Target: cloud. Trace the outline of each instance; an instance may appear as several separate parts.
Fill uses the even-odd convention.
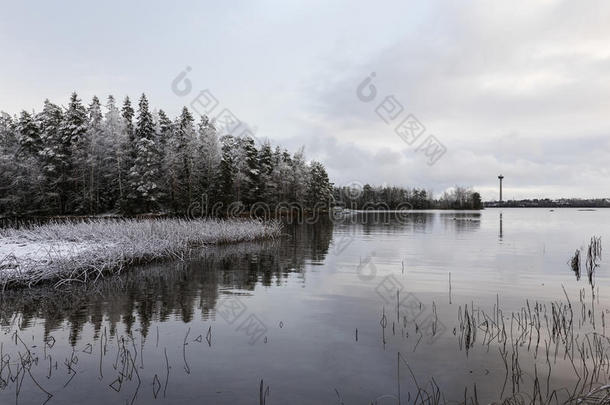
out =
[[[610,185],[606,164],[610,157],[610,122],[606,119],[610,106],[610,1],[594,0],[584,5],[568,0],[517,0],[510,2],[430,0],[426,1],[381,0],[372,5],[366,0],[309,1],[281,2],[266,0],[254,6],[249,1],[211,7],[194,1],[172,8],[160,4],[148,8],[144,19],[140,7],[113,3],[93,12],[86,6],[33,8],[12,2],[0,27],[0,44],[9,56],[0,67],[1,76],[6,78],[0,98],[0,109],[15,113],[22,109],[39,108],[45,97],[62,104],[73,89],[85,100],[112,93],[119,99],[146,91],[153,105],[175,115],[189,101],[170,92],[171,81],[186,65],[194,68],[189,76],[195,90],[211,89],[223,106],[258,128],[257,137],[269,137],[293,150],[305,144],[309,158],[324,161],[336,183],[360,178],[364,182],[430,187],[439,192],[456,184],[475,186],[488,198],[496,197],[496,175],[504,173],[507,195],[516,197],[605,196]],[[390,94],[405,108],[401,116],[412,113],[447,147],[447,153],[431,168],[422,154],[403,142],[375,112],[377,105]],[[374,71],[376,75],[373,82],[378,91],[377,99],[366,104],[356,97],[356,86]],[[84,27],[76,37],[70,29],[76,20]],[[108,25],[109,17],[118,6],[123,12]],[[109,26],[103,33],[94,27]]]
[[[310,152],[324,156],[332,176],[339,179],[346,179],[345,170],[360,170],[366,181],[376,183],[387,182],[406,185],[426,185],[439,191],[454,184],[471,185],[482,190],[487,198],[495,198],[496,175],[503,172],[508,196],[513,192],[515,197],[606,196],[610,183],[604,166],[610,158],[610,122],[606,119],[610,98],[610,52],[606,45],[610,39],[610,28],[606,23],[610,10],[610,4],[601,1],[586,9],[567,1],[522,2],[503,4],[481,1],[471,1],[467,3],[437,2],[426,23],[350,70],[324,72],[311,87],[312,130],[321,138],[329,139],[322,149],[317,138]],[[431,168],[393,133],[393,128],[382,121],[373,111],[386,95],[393,95],[404,107],[404,114],[412,113],[448,147],[448,153]],[[379,94],[373,102],[363,103],[356,96],[356,88],[371,72],[375,72],[373,83]]]

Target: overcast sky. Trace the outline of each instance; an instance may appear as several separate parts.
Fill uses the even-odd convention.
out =
[[[137,98],[144,91],[153,105],[174,115],[206,88],[220,101],[215,113],[226,107],[256,131],[257,137],[266,137],[293,150],[304,144],[308,159],[322,160],[336,185],[352,182],[426,187],[438,193],[455,184],[475,187],[487,199],[497,199],[497,174],[505,175],[505,198],[552,197],[610,197],[610,24],[610,2],[602,0],[585,2],[567,1],[364,1],[357,0],[257,1],[248,0],[224,2],[99,1],[26,2],[2,1],[0,16],[0,109],[14,114],[23,109],[39,111],[45,98],[63,105],[74,90],[88,103],[93,95]],[[425,133],[411,146],[394,133],[395,125],[411,113],[425,126]],[[432,166],[417,145],[433,134],[446,148],[446,153]],[[387,125],[374,110],[390,95],[405,108],[401,115]],[[358,85],[374,71],[375,100],[364,102],[356,95]],[[172,81],[189,66],[190,94],[181,96],[172,91]]]

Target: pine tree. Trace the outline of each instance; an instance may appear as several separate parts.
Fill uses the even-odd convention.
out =
[[[157,114],[156,125],[156,138],[157,148],[160,153],[160,166],[161,174],[160,183],[163,190],[163,194],[161,197],[161,202],[165,207],[171,200],[171,193],[170,191],[172,182],[170,174],[170,159],[174,127],[173,123],[163,110],[159,110]]]
[[[89,141],[89,154],[88,163],[89,169],[88,184],[89,192],[88,201],[90,213],[96,213],[100,212],[103,197],[99,195],[101,191],[100,185],[101,181],[99,170],[102,165],[104,141],[103,118],[100,101],[97,96],[94,96],[88,110],[88,124],[87,137]]]
[[[305,201],[307,185],[307,181],[308,169],[304,157],[304,151],[302,147],[299,151],[294,154],[290,162],[291,169],[289,198],[290,202],[301,202]]]
[[[332,185],[329,181],[328,175],[324,167],[321,163],[313,161],[310,165],[307,188],[307,201],[309,209],[314,209],[329,208],[329,203],[332,196]]]
[[[207,197],[208,202],[212,202],[212,188],[219,169],[220,159],[220,151],[216,129],[207,116],[203,115],[198,126],[197,151],[198,158],[196,160],[197,176],[199,179],[199,193],[203,196]]]
[[[157,114],[158,117],[157,122],[157,128],[156,130],[159,148],[162,150],[164,150],[172,136],[173,124],[166,114],[163,110],[159,110]]]
[[[234,170],[234,202],[244,203],[244,198],[247,194],[248,186],[248,170],[249,170],[246,159],[244,144],[244,139],[239,137],[234,137],[233,140],[235,146],[231,151]]]
[[[123,212],[129,211],[128,200],[128,195],[134,195],[134,191],[129,187],[128,180],[131,168],[133,167],[136,157],[136,150],[135,133],[133,124],[134,110],[131,105],[131,102],[128,96],[126,96],[121,111],[123,136],[126,141],[124,159],[122,163],[121,184],[122,182],[122,195],[119,202],[120,207]]]
[[[32,114],[25,111],[22,111],[17,127],[17,129],[19,136],[19,141],[21,148],[21,152],[28,154],[33,157],[37,157],[42,147],[42,143],[40,137],[40,130]]]
[[[15,153],[18,146],[18,141],[15,121],[13,119],[7,112],[0,111],[0,151],[6,152],[10,150]]]
[[[72,93],[69,104],[65,112],[63,121],[61,126],[62,142],[69,148],[70,154],[67,159],[67,164],[70,169],[66,187],[68,195],[62,212],[88,213],[88,200],[89,192],[88,188],[87,175],[89,171],[89,150],[90,144],[87,138],[87,127],[88,119],[86,109],[82,104],[76,93]]]
[[[250,206],[261,199],[260,170],[258,158],[258,152],[255,146],[254,141],[251,137],[246,137],[242,139],[241,146],[243,153],[243,160],[245,171],[244,182],[243,199],[246,205]]]
[[[188,109],[184,107],[180,116],[175,122],[173,134],[168,150],[168,173],[171,182],[170,187],[170,196],[171,204],[176,212],[186,212],[190,204],[193,200],[195,188],[195,183],[193,174],[195,132],[193,125],[194,120]]]
[[[273,154],[270,143],[266,140],[261,147],[258,155],[259,177],[259,198],[267,203],[273,203],[273,199],[277,191],[277,186],[273,180],[274,163]]]
[[[103,140],[101,148],[103,152],[102,166],[101,189],[104,190],[103,204],[104,210],[111,210],[120,208],[120,202],[124,200],[123,192],[124,188],[124,181],[123,176],[125,172],[124,165],[126,153],[127,139],[124,135],[123,126],[123,119],[115,103],[115,98],[111,95],[107,98],[106,109],[103,124]]]
[[[305,202],[312,207],[329,193],[328,175],[320,163],[307,164],[302,149],[293,155],[278,147],[273,150],[267,141],[259,150],[251,137],[224,136],[219,140],[213,121],[204,116],[195,128],[192,114],[185,108],[174,122],[162,111],[152,115],[145,95],[139,100],[137,121],[128,96],[119,111],[112,96],[108,97],[106,114],[102,114],[99,98],[94,97],[87,109],[74,92],[67,107],[63,109],[47,100],[40,114],[24,112],[17,119],[0,112],[0,214],[93,214],[118,209],[124,214],[171,209],[176,213],[185,213],[192,203],[206,197],[208,203],[222,202],[226,208],[235,202],[251,205],[259,201],[271,204]],[[371,190],[375,198],[394,206],[405,200],[419,202],[419,191],[385,187]],[[447,205],[459,207],[476,205],[476,195],[468,190],[457,189],[447,200]],[[430,205],[430,198],[424,194],[426,205]]]
[[[133,204],[135,211],[149,211],[152,209],[159,209],[159,201],[161,197],[161,189],[159,185],[161,170],[161,162],[160,155],[155,142],[156,138],[155,127],[146,96],[143,93],[139,101],[137,123],[135,130],[136,148],[136,154],[133,166],[131,168],[129,178],[129,188],[131,193],[129,197]]]
[[[23,111],[14,128],[16,135],[12,138],[17,140],[16,148],[9,156],[13,161],[5,161],[3,165],[4,176],[6,176],[8,185],[7,189],[9,194],[3,201],[12,213],[23,213],[36,214],[42,205],[43,191],[39,166],[40,152],[42,145],[40,137],[40,130],[35,120],[34,115]]]
[[[273,162],[272,183],[276,191],[276,195],[272,203],[277,204],[281,202],[287,203],[289,198],[289,194],[292,175],[292,160],[290,154],[286,151],[282,152],[278,145],[273,154]]]
[[[221,158],[219,170],[219,177],[217,181],[216,193],[219,201],[223,203],[225,209],[234,201],[238,200],[234,188],[235,179],[237,170],[235,159],[235,150],[237,146],[236,139],[230,135],[225,135],[220,139],[222,147],[221,148]]]
[[[19,160],[17,156],[20,146],[17,127],[17,119],[13,119],[10,115],[4,112],[0,112],[0,213],[7,213],[14,214],[19,211],[20,193],[18,186],[17,178],[20,174]]]
[[[124,120],[124,130],[128,137],[130,145],[135,145],[135,132],[133,124],[133,119],[135,112],[131,104],[130,98],[126,95],[121,112],[122,116]],[[135,160],[135,148],[132,148],[131,152]]]
[[[70,155],[69,145],[64,144],[62,131],[63,115],[62,109],[48,100],[45,100],[43,111],[36,117],[41,131],[41,138],[43,147],[40,153],[40,162],[43,175],[45,179],[44,183],[46,204],[49,208],[49,213],[61,213],[67,199],[67,180],[70,173],[66,163]]]

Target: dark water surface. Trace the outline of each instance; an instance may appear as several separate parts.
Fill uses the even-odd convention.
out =
[[[279,241],[228,246],[207,250],[188,262],[171,262],[134,269],[122,277],[86,287],[73,286],[69,291],[36,290],[4,293],[0,313],[0,403],[43,404],[52,395],[47,404],[261,404],[261,393],[265,404],[399,404],[413,403],[417,392],[441,393],[446,401],[459,402],[476,395],[480,402],[496,401],[520,391],[526,399],[534,397],[561,402],[578,392],[585,392],[607,381],[608,362],[605,318],[610,304],[608,266],[601,260],[590,285],[585,267],[579,280],[567,263],[577,248],[586,248],[592,235],[609,241],[610,210],[584,211],[573,209],[488,209],[481,212],[414,211],[402,219],[369,213],[341,223],[322,221],[312,225],[286,226],[286,237]],[[465,317],[473,318],[470,331]]]

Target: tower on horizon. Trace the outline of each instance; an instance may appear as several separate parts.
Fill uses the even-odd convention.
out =
[[[498,176],[500,189],[499,190],[499,201],[501,204],[503,200],[502,197],[502,184],[504,176],[501,174]]]

